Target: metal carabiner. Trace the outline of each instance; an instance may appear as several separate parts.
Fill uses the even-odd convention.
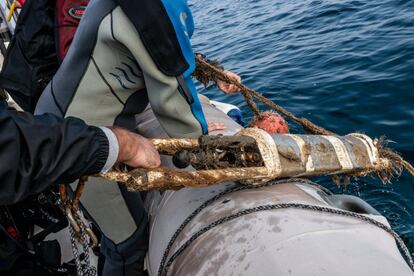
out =
[[[80,237],[80,233],[81,229],[77,221],[72,212],[70,205],[68,204],[65,208],[67,218],[75,233],[78,237]]]
[[[98,240],[92,229],[83,222],[79,213],[80,213],[79,207],[80,205],[80,198],[84,189],[85,184],[89,177],[80,177],[78,184],[74,193],[72,201],[69,203],[67,195],[66,185],[61,185],[60,190],[61,200],[65,207],[65,211],[69,222],[77,236],[81,239],[81,231],[83,230],[89,237],[89,245],[92,249],[98,245]]]

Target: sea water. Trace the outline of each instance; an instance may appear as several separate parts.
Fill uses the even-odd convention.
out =
[[[192,41],[195,48],[209,57],[219,59],[226,68],[236,72],[243,78],[243,83],[262,93],[298,116],[305,117],[318,124],[339,134],[345,134],[357,131],[376,138],[382,135],[395,142],[389,145],[398,151],[410,162],[414,164],[414,1],[392,0],[361,1],[305,0],[211,0],[207,1],[189,0],[197,27]],[[414,253],[414,178],[405,173],[398,179],[394,180],[392,184],[384,185],[376,179],[368,178],[353,180],[347,188],[337,188],[329,178],[318,178],[313,180],[338,193],[356,195],[369,203],[388,219],[394,229],[399,233]],[[200,91],[209,97],[239,106],[248,120],[252,114],[240,95],[224,95],[214,88],[204,89],[200,86]],[[291,132],[304,132],[300,127],[290,122]]]

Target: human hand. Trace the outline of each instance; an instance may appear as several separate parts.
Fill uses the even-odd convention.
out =
[[[224,93],[229,94],[235,93],[240,91],[240,90],[237,86],[233,84],[229,84],[223,81],[219,80],[216,81],[218,82],[216,82],[219,89],[223,91]],[[225,73],[229,78],[241,83],[241,77],[234,73],[226,70],[224,70],[223,73]]]
[[[151,142],[147,139],[135,133],[129,131],[125,129],[115,127],[111,129],[115,135],[118,141],[119,147],[119,151],[118,158],[115,164],[125,164],[134,168],[155,168],[159,167],[161,163],[159,154]]]
[[[209,133],[213,131],[220,130],[224,130],[226,128],[224,124],[223,123],[215,122],[208,122],[208,131]]]

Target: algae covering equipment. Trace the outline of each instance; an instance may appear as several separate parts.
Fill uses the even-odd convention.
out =
[[[376,171],[387,162],[378,155],[376,142],[360,134],[344,136],[298,135],[272,135],[254,130],[244,130],[221,112],[210,106],[203,106],[209,120],[214,121],[219,118],[225,123],[226,129],[220,132],[227,136],[204,136],[197,139],[153,139],[154,144],[162,154],[164,168],[152,172],[142,170],[126,173],[114,172],[103,176],[126,182],[130,190],[167,189],[180,189],[176,191],[150,191],[145,198],[150,222],[150,236],[147,266],[150,275],[286,275],[316,275],[320,276],[343,275],[362,275],[367,276],[390,275],[413,276],[414,265],[410,254],[402,239],[390,228],[386,219],[367,203],[356,197],[345,195],[335,195],[314,183],[304,179],[288,179],[258,183],[278,175],[303,175],[348,173],[358,175]],[[165,133],[157,121],[152,119],[151,110],[145,110],[137,119],[143,122],[138,131],[146,137],[165,137]],[[261,177],[255,178],[248,174],[247,179],[257,180],[254,185],[241,185],[236,182],[219,179],[224,175],[238,179],[244,178],[234,172],[243,168]],[[186,171],[175,170],[172,160],[181,167],[189,165]],[[270,158],[266,151],[277,151],[278,159]],[[84,185],[85,193],[90,193],[89,185]],[[204,176],[204,180],[196,181],[195,176]],[[287,167],[291,162],[297,166]],[[215,181],[223,184],[212,185]]]
[[[177,189],[184,187],[201,187],[229,181],[245,181],[252,183],[271,179],[306,176],[344,174],[359,175],[366,175],[388,166],[388,160],[379,157],[375,142],[367,136],[360,134],[350,134],[346,136],[306,135],[295,135],[291,134],[271,135],[259,129],[244,129],[234,136],[203,136],[198,139],[154,139],[153,143],[161,154],[172,155],[175,165],[181,168],[191,165],[196,171],[183,171],[166,168],[147,170],[138,169],[127,173],[111,172],[101,176],[106,178],[123,182],[127,184],[129,190],[133,191],[154,190]]]

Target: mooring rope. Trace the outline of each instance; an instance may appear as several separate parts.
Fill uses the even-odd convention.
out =
[[[300,124],[304,129],[313,134],[322,135],[339,135],[335,133],[315,124],[307,119],[298,117],[284,108],[264,96],[258,92],[244,85],[236,80],[231,78],[224,72],[224,68],[216,61],[209,60],[202,54],[196,53],[196,68],[193,74],[194,77],[205,85],[207,85],[212,82],[216,83],[219,80],[238,87],[246,102],[249,107],[257,117],[260,111],[253,99],[254,98],[274,110],[282,114]],[[367,175],[371,173],[376,173],[383,183],[389,182],[392,177],[399,176],[404,168],[414,177],[414,167],[407,161],[403,159],[401,155],[390,149],[385,147],[386,141],[385,139],[380,139],[376,146],[380,157],[388,160],[386,167],[383,164],[374,171],[368,171],[360,173],[359,175]]]
[[[215,82],[219,80],[223,81],[229,84],[233,84],[239,88],[246,102],[255,115],[258,115],[260,111],[253,99],[255,98],[267,106],[302,125],[305,129],[314,134],[323,135],[336,135],[336,134],[328,130],[313,123],[307,119],[298,117],[258,92],[229,77],[224,73],[222,68],[219,67],[212,62],[207,60],[203,54],[196,54],[196,69],[194,72],[193,76],[205,85],[211,82]]]

